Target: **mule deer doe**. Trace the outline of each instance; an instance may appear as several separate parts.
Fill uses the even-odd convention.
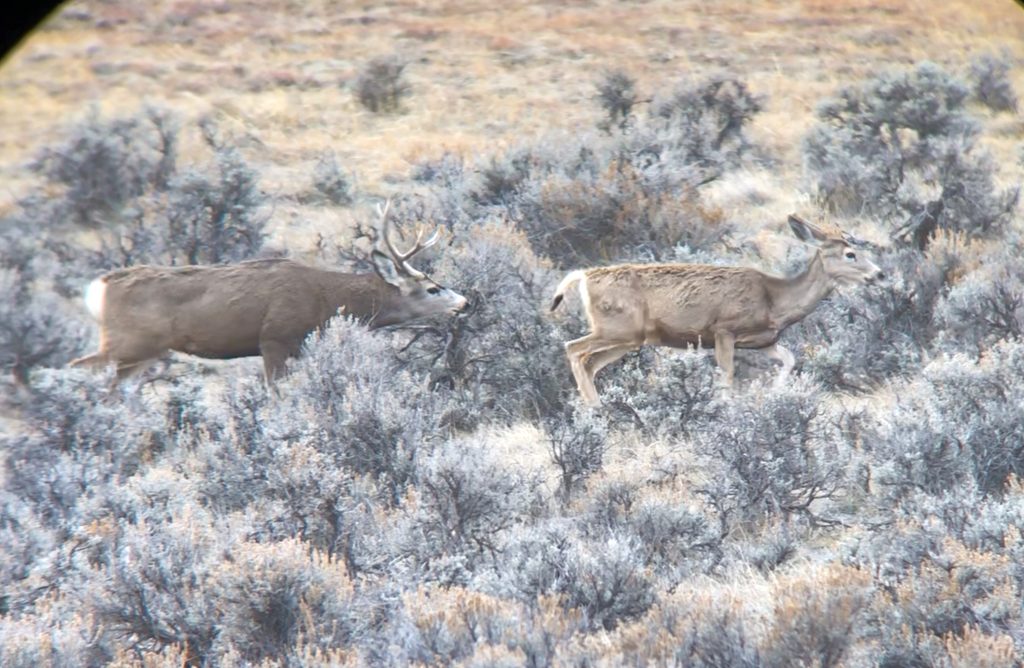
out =
[[[592,333],[564,345],[582,399],[593,406],[600,403],[593,381],[595,374],[630,351],[645,345],[714,348],[725,386],[732,386],[735,348],[760,349],[783,365],[775,383],[782,384],[796,362],[791,352],[776,343],[783,330],[807,316],[839,284],[869,283],[884,276],[878,266],[853,247],[853,239],[840,231],[827,232],[791,214],[788,221],[793,233],[801,240],[819,247],[804,273],[788,278],[773,276],[752,268],[688,264],[629,264],[572,271],[562,280],[554,296],[551,309],[557,308],[570,286],[578,282],[581,299]]]
[[[169,267],[139,266],[116,270],[94,280],[86,290],[86,307],[100,323],[99,352],[72,361],[71,366],[116,366],[115,383],[143,367],[148,362],[172,350],[207,358],[225,359],[262,355],[268,386],[285,371],[286,359],[298,354],[307,335],[322,326],[339,311],[362,320],[372,329],[433,315],[459,312],[468,305],[465,297],[439,285],[407,263],[413,256],[437,242],[439,231],[424,242],[421,228],[410,251],[397,252],[389,236],[388,204],[379,208],[382,238],[387,252],[372,250],[375,273],[347,273],[311,267],[289,259],[261,259],[230,265]]]

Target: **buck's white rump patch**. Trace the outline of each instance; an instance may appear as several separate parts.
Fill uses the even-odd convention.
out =
[[[88,285],[85,292],[85,302],[87,309],[90,313],[97,321],[101,321],[105,300],[106,282],[104,278],[97,278]]]

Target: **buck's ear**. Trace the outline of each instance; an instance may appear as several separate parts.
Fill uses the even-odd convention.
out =
[[[802,241],[813,244],[826,241],[828,236],[817,227],[793,214],[790,214],[788,218],[789,225],[794,234]]]
[[[374,249],[371,254],[371,259],[374,265],[376,273],[386,282],[398,288],[403,288],[403,283],[402,278],[393,259],[381,251]]]

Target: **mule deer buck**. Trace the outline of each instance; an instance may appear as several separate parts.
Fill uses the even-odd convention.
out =
[[[837,230],[827,232],[791,214],[788,219],[791,230],[801,240],[819,248],[803,273],[787,278],[770,275],[752,268],[688,264],[629,264],[572,271],[560,282],[550,309],[557,309],[569,287],[578,282],[581,299],[592,333],[564,344],[577,387],[588,405],[600,404],[593,378],[603,368],[643,345],[713,348],[725,387],[732,386],[735,348],[760,349],[782,365],[776,383],[781,385],[796,362],[791,352],[776,343],[782,331],[807,316],[839,284],[869,283],[884,276],[880,268],[855,248],[853,238]]]
[[[115,270],[96,279],[86,289],[86,307],[100,323],[99,352],[72,361],[72,367],[116,365],[115,383],[171,350],[207,358],[224,359],[262,355],[268,386],[284,373],[287,358],[298,355],[306,336],[340,312],[358,318],[373,329],[429,316],[462,311],[468,303],[463,296],[439,285],[409,264],[410,258],[437,242],[439,231],[424,242],[421,228],[411,249],[400,253],[391,242],[388,215],[390,202],[378,209],[385,252],[375,248],[371,254],[375,273],[347,273],[311,267],[289,259],[261,259],[230,265],[169,267],[159,266],[138,266]]]

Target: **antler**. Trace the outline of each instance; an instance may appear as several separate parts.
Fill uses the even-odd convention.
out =
[[[424,229],[421,227],[418,231],[414,246],[409,250],[403,253],[397,250],[390,239],[390,221],[388,217],[391,201],[389,197],[382,208],[379,203],[376,207],[381,218],[382,236],[387,249],[395,262],[396,266],[411,274],[416,275],[421,273],[410,266],[407,262],[411,257],[435,244],[439,240],[440,229],[436,230],[432,236],[423,242]]]

